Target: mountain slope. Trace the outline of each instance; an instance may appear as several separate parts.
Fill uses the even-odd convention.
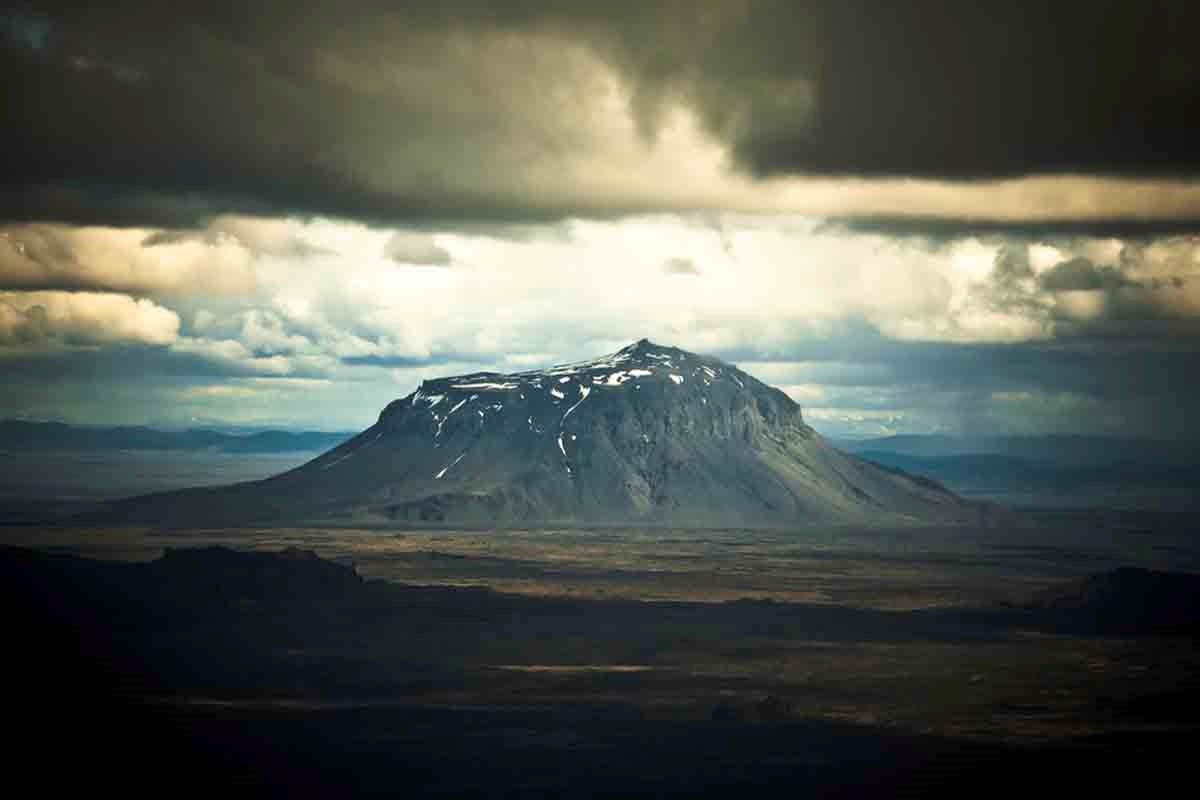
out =
[[[387,406],[374,426],[302,467],[267,480],[218,489],[170,493],[125,501],[108,510],[110,518],[172,524],[222,524],[293,520],[395,521],[458,524],[650,522],[701,525],[780,525],[819,520],[948,522],[977,520],[987,509],[967,502],[932,481],[874,465],[834,449],[804,423],[800,409],[788,396],[724,362],[642,340],[603,359],[517,374],[478,373],[424,382],[416,392]]]

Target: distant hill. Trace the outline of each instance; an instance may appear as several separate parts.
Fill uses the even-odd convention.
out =
[[[271,430],[242,434],[234,434],[205,429],[170,431],[141,426],[94,427],[52,422],[35,422],[19,420],[2,420],[0,424],[0,450],[15,452],[140,450],[145,451],[204,451],[234,454],[241,453],[279,453],[324,451],[341,443],[354,434],[346,432],[294,431]]]
[[[1050,434],[1033,436],[1029,435],[963,436],[936,434],[907,434],[865,439],[833,439],[835,445],[851,453],[890,454],[931,458],[972,455],[995,455],[1023,461],[1075,466],[1096,467],[1133,463],[1150,465],[1190,467],[1196,463],[1196,455],[1200,442],[1129,437]]]
[[[1047,491],[1071,491],[1093,486],[1118,485],[1129,487],[1200,487],[1200,465],[1149,464],[1123,460],[1093,465],[1062,464],[1051,461],[988,453],[935,456],[922,456],[884,451],[865,450],[855,452],[859,457],[887,466],[929,476],[950,486],[963,485],[995,486],[1016,485]]]
[[[879,465],[928,476],[967,496],[986,497],[1017,507],[1095,507],[1195,509],[1200,495],[1200,464],[1195,455],[1200,448],[1195,442],[1119,437],[1061,435],[1031,436],[982,436],[902,435],[858,440],[835,440],[836,446]]]

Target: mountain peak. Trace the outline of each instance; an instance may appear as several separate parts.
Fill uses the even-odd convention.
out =
[[[639,390],[643,384],[666,382],[681,387],[690,382],[710,388],[717,381],[726,381],[742,389],[755,380],[735,367],[715,358],[700,356],[675,347],[658,345],[645,338],[611,354],[590,360],[560,364],[541,369],[507,373],[488,371],[423,381],[416,392],[408,397],[413,405],[423,401],[438,406],[446,399],[455,400],[461,395],[498,397],[515,393],[524,401],[532,394],[547,393],[556,403],[575,397],[582,400],[593,388],[608,389],[623,387]]]
[[[641,338],[617,352],[635,352],[656,349],[663,349],[647,338]]]

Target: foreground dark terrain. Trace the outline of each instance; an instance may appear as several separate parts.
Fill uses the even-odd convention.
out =
[[[925,529],[483,531],[262,530],[158,531],[142,529],[7,528],[1,563],[12,725],[24,735],[11,763],[49,788],[111,782],[135,792],[240,790],[250,794],[517,796],[725,795],[738,790],[823,796],[1004,794],[1019,791],[1131,791],[1187,772],[1187,752],[1200,725],[1199,590],[1196,577],[1164,569],[1197,571],[1193,516],[1097,514],[1036,516],[1020,530]]]

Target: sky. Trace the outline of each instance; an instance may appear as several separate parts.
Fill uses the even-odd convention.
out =
[[[484,369],[511,371],[606,354],[642,337],[726,359],[793,396],[817,430],[842,437],[913,433],[1081,433],[1200,439],[1194,399],[1200,384],[1200,140],[1191,121],[1200,117],[1200,7],[1189,0],[1091,3],[777,0],[340,2],[0,3],[0,86],[5,114],[0,140],[0,416],[94,424],[237,425],[353,429],[370,425],[387,402],[411,392],[422,379]]]

